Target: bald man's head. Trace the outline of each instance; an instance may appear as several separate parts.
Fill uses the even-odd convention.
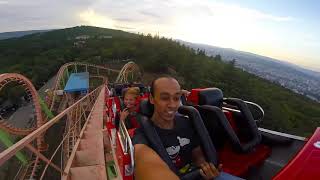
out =
[[[165,123],[165,122],[170,123],[172,123],[176,113],[180,105],[181,89],[179,84],[177,80],[171,77],[161,77],[154,80],[151,85],[151,96],[149,97],[150,103],[154,105],[154,110],[152,118],[155,121]]]
[[[163,76],[165,77],[159,77],[155,79],[151,82],[150,92],[153,97],[155,94],[155,93],[157,86],[158,83],[163,84],[163,83],[167,84],[178,85],[178,86],[180,90],[180,85],[176,79],[172,77],[168,76]]]

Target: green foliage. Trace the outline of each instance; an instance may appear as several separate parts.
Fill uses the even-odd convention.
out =
[[[222,62],[221,56],[210,57],[206,56],[204,50],[193,50],[171,39],[163,38],[156,36],[126,33],[126,32],[101,28],[83,26],[30,35],[20,38],[4,40],[0,40],[0,73],[9,72],[17,72],[25,75],[31,79],[38,89],[44,82],[54,75],[62,64],[72,61],[84,61],[99,64],[105,64],[113,60],[132,59],[146,72],[161,74],[176,72],[175,76],[180,77],[183,88],[189,89],[199,87],[217,87],[223,90],[225,97],[236,97],[258,103],[264,108],[266,115],[264,120],[261,125],[267,128],[305,136],[310,135],[320,123],[320,108],[319,104],[279,86],[234,67],[236,60],[226,63]],[[81,35],[87,35],[91,38],[84,40],[77,40],[76,37]],[[80,41],[86,41],[79,46],[74,44]],[[112,36],[112,38],[104,38],[104,36]]]

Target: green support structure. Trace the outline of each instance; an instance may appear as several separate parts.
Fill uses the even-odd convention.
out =
[[[65,69],[62,75],[62,80],[61,78],[62,82],[61,80],[62,84],[63,89],[66,85],[66,79],[69,79],[69,73],[67,68],[66,71]],[[60,84],[61,86],[61,83]]]
[[[68,69],[68,66],[66,69],[67,75],[68,80],[70,76]]]
[[[0,140],[7,148],[13,145],[14,144],[11,138],[7,132],[1,129],[0,130]],[[24,165],[27,165],[27,161],[28,162],[26,157],[22,152],[18,151],[15,156],[16,156],[19,161]]]
[[[46,114],[49,119],[51,119],[55,116],[53,114],[47,106],[46,104],[40,96],[39,97],[39,101],[42,111]]]
[[[65,79],[64,75],[64,73],[63,76],[61,80],[63,81],[61,81],[62,83],[62,87],[64,88],[66,84],[65,81],[64,77]],[[61,83],[60,84],[61,86]]]
[[[108,177],[108,179],[113,179],[117,178],[118,174],[116,169],[114,161],[109,161],[111,162],[107,162],[106,165],[106,169]]]

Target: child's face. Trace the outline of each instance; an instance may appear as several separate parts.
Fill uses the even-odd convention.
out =
[[[135,103],[136,99],[134,95],[130,94],[126,94],[124,98],[124,103],[127,108],[131,108],[135,106]]]

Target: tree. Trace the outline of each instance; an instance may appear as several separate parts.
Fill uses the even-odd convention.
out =
[[[214,58],[214,60],[218,61],[222,61],[221,55],[216,55]]]

